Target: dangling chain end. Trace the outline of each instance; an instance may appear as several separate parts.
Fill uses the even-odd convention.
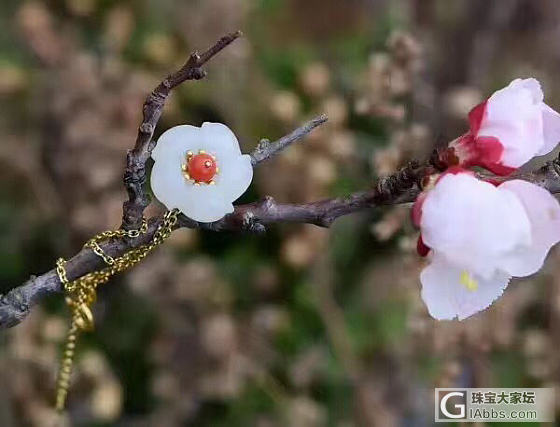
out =
[[[123,230],[107,231],[96,236],[87,242],[84,247],[88,248],[104,260],[108,267],[102,270],[92,272],[70,282],[67,277],[66,262],[63,258],[59,258],[56,263],[56,271],[66,296],[66,302],[72,312],[72,318],[66,341],[64,353],[58,375],[55,408],[60,414],[64,411],[66,399],[68,394],[76,344],[79,332],[92,330],[94,325],[93,315],[90,306],[94,303],[96,296],[96,290],[99,285],[108,281],[111,276],[133,266],[140,261],[153,249],[164,241],[171,233],[177,221],[178,209],[172,209],[165,214],[162,222],[154,234],[151,242],[131,250],[118,258],[114,258],[104,252],[98,242],[115,237],[127,237],[134,238],[148,231],[148,222],[143,218],[141,229],[137,230]]]

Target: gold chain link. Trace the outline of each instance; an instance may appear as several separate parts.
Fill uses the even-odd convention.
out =
[[[56,397],[56,410],[63,411],[69,388],[76,344],[78,336],[81,331],[91,331],[94,327],[94,321],[91,306],[95,302],[97,287],[105,283],[115,274],[126,270],[134,266],[144,258],[157,246],[163,243],[170,235],[177,221],[178,211],[172,210],[165,213],[162,223],[158,227],[149,243],[133,249],[119,257],[114,258],[103,251],[99,243],[108,239],[125,237],[136,238],[148,231],[148,223],[144,219],[141,228],[137,230],[126,230],[120,229],[101,233],[88,241],[83,247],[90,249],[104,261],[108,266],[98,271],[94,271],[69,282],[65,267],[66,261],[60,257],[57,261],[56,270],[66,294],[66,302],[71,311],[71,321],[66,340],[62,361],[58,373]]]

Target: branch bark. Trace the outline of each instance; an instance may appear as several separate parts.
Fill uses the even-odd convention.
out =
[[[62,292],[63,288],[54,269],[40,276],[33,276],[22,285],[13,289],[6,294],[0,297],[0,329],[11,327],[21,322],[27,315],[32,307],[45,297]],[[214,223],[199,223],[181,215],[178,227],[198,228],[219,231],[231,230],[259,232],[264,230],[264,225],[271,222],[274,206],[278,206],[279,211],[285,211],[290,206],[276,205],[272,198],[265,198],[263,201],[237,207],[233,213]],[[292,143],[304,137],[315,128],[325,122],[327,118],[323,115],[315,118],[289,134],[273,142],[259,143],[251,156],[254,166],[276,154]],[[149,242],[163,219],[163,215],[149,219],[148,232],[134,239],[113,239],[101,245],[103,250],[114,258],[119,257],[128,251]],[[66,267],[67,277],[71,281],[90,272],[101,269],[105,266],[102,260],[93,251],[84,248],[73,257],[67,260]],[[128,156],[147,161],[149,154],[154,147],[146,148],[140,148],[138,157],[131,149]],[[124,214],[143,212],[144,208],[141,204],[129,205],[130,199],[123,207]],[[125,187],[133,186],[135,194],[144,195],[143,185],[140,181],[132,183],[125,181]],[[144,168],[144,163],[135,166]],[[139,225],[142,219],[141,215]]]
[[[176,227],[197,228],[219,232],[226,231],[244,231],[262,233],[267,225],[278,223],[307,223],[328,228],[338,217],[386,205],[413,202],[421,190],[419,184],[425,175],[441,167],[435,155],[425,163],[412,162],[399,171],[387,177],[380,178],[371,189],[354,193],[347,196],[300,204],[277,203],[272,197],[268,196],[257,202],[236,206],[234,212],[213,223],[199,223],[181,215]],[[224,37],[202,55],[194,53],[180,70],[163,81],[148,97],[144,106],[144,119],[139,131],[135,147],[128,153],[124,179],[129,198],[123,205],[123,228],[139,228],[145,208],[149,202],[143,188],[145,181],[145,164],[156,144],[152,141],[153,131],[161,114],[165,100],[172,88],[187,80],[203,78],[205,74],[199,67],[239,36],[238,32]],[[33,276],[26,282],[0,297],[0,329],[15,326],[25,318],[33,306],[46,297],[64,291],[54,268],[41,276]],[[326,116],[320,116],[276,141],[261,140],[251,155],[253,166],[258,165],[300,139],[327,120]],[[501,179],[523,179],[536,184],[554,193],[560,193],[560,159],[555,159],[535,171]],[[161,215],[148,220],[148,231],[137,238],[113,239],[101,245],[106,253],[115,258],[121,256],[131,249],[149,242],[163,219]],[[66,270],[69,281],[104,267],[103,261],[89,249],[83,249],[67,261]]]
[[[150,204],[150,199],[144,190],[146,179],[146,164],[156,143],[152,139],[155,128],[163,110],[166,101],[172,89],[184,82],[190,80],[199,80],[205,77],[206,73],[201,67],[213,57],[234,41],[241,36],[241,32],[237,31],[223,37],[201,55],[197,52],[192,53],[186,63],[176,72],[170,75],[159,84],[147,98],[143,106],[143,120],[139,127],[135,147],[128,152],[123,180],[128,194],[128,200],[124,202],[122,225],[124,229],[137,229],[141,224],[144,210]]]
[[[251,164],[254,166],[261,162],[266,160],[284,149],[292,143],[298,140],[303,136],[309,133],[314,129],[324,123],[329,119],[324,114],[315,118],[301,127],[295,130],[289,134],[272,143],[267,139],[262,139],[257,146],[251,156]]]
[[[413,202],[420,191],[418,183],[429,169],[434,168],[430,161],[421,165],[411,163],[393,175],[379,179],[373,189],[351,194],[346,197],[327,199],[321,201],[299,204],[278,203],[270,196],[256,202],[237,206],[233,212],[222,219],[213,223],[200,223],[182,216],[176,227],[199,228],[218,232],[225,231],[235,231],[264,232],[266,225],[285,222],[314,224],[319,226],[328,227],[339,217],[385,205]],[[45,297],[62,292],[62,287],[54,269],[38,277],[32,277],[22,285],[15,288],[0,298],[0,329],[15,326],[23,320],[33,306]],[[523,179],[536,184],[554,193],[560,193],[560,161],[557,159],[534,171],[502,179]],[[102,260],[89,249],[82,249],[79,253],[67,261],[67,276],[72,280],[104,266]],[[160,216],[150,219],[147,233],[135,239],[109,241],[101,247],[112,257],[119,257],[129,250],[150,241],[162,218]]]

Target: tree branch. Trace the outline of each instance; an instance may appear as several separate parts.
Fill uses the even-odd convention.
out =
[[[289,134],[272,143],[267,139],[262,139],[257,146],[251,156],[251,164],[254,166],[261,162],[266,160],[284,149],[292,143],[298,140],[328,120],[327,116],[324,114],[315,118],[301,127],[295,130]]]
[[[54,269],[38,277],[32,277],[24,284],[11,290],[0,298],[0,329],[11,327],[21,322],[29,312],[31,307],[47,296],[63,292],[62,286]],[[180,218],[179,226],[185,226],[191,228],[200,228],[219,231],[230,230],[264,231],[264,226],[251,218],[259,218],[258,211],[272,211],[268,205],[273,199],[267,198],[264,204],[261,202],[237,207],[234,213],[221,220],[214,223],[199,223],[184,216]],[[274,142],[267,142],[267,148],[263,149],[262,141],[251,155],[252,159],[259,158],[255,165],[277,153],[290,144],[304,137],[313,129],[326,121],[326,116],[319,116],[287,135]],[[135,239],[113,239],[101,245],[106,253],[114,258],[119,257],[128,251],[149,242],[163,219],[163,215],[149,220],[148,232]],[[82,249],[79,253],[67,261],[66,266],[67,277],[71,281],[93,271],[101,269],[105,266],[102,260],[89,249]],[[143,194],[143,189],[141,183],[134,183],[137,190]],[[269,223],[265,215],[261,215],[263,219],[263,224]],[[206,59],[211,54],[206,53]],[[124,211],[127,211],[126,201]],[[129,154],[129,159],[133,150]]]
[[[270,195],[257,202],[236,206],[234,212],[213,223],[199,223],[181,215],[176,227],[198,228],[215,231],[237,231],[264,232],[266,225],[277,223],[307,223],[328,228],[338,217],[380,206],[414,201],[420,191],[419,183],[428,174],[442,168],[437,156],[433,156],[425,163],[412,162],[395,174],[379,179],[373,188],[346,196],[307,203],[293,204],[277,203]],[[155,145],[152,141],[153,131],[162,111],[165,100],[172,88],[187,80],[201,78],[206,74],[199,68],[217,53],[238,37],[241,33],[234,33],[220,39],[215,45],[201,55],[192,54],[187,62],[180,70],[163,81],[151,94],[144,105],[144,120],[140,128],[135,147],[128,153],[125,174],[125,184],[130,199],[123,205],[123,227],[138,228],[148,201],[143,189],[145,178],[145,164]],[[0,329],[15,326],[23,320],[33,306],[46,297],[64,291],[54,269],[38,277],[33,276],[26,282],[0,297]],[[326,116],[320,116],[274,142],[262,139],[251,155],[252,164],[256,166],[304,136],[326,121]],[[102,249],[115,259],[132,249],[149,242],[163,219],[161,215],[148,220],[148,231],[136,238],[112,239],[102,244]],[[536,171],[500,179],[505,180],[517,178],[526,180],[547,189],[552,193],[560,193],[560,159],[555,159]],[[66,271],[69,281],[105,267],[103,261],[89,249],[83,249],[67,261]]]
[[[170,75],[157,86],[147,98],[143,106],[143,121],[139,127],[135,147],[128,152],[123,181],[128,194],[128,199],[123,205],[123,215],[122,226],[126,229],[137,229],[141,224],[144,210],[150,204],[150,199],[144,190],[146,175],[145,165],[156,143],[152,140],[153,134],[171,90],[187,80],[200,80],[206,76],[206,72],[200,68],[214,56],[242,35],[237,31],[223,37],[202,54],[192,53],[186,63],[176,72]]]
[[[240,231],[261,232],[265,231],[265,225],[288,222],[295,223],[307,223],[327,227],[339,217],[385,205],[413,202],[420,191],[418,183],[429,169],[434,170],[430,161],[422,165],[411,163],[393,175],[379,179],[371,190],[354,193],[346,197],[327,199],[321,201],[298,204],[277,203],[272,197],[267,197],[257,202],[237,206],[233,212],[222,219],[213,223],[200,223],[182,216],[177,227],[198,228],[215,231]],[[38,277],[32,277],[24,284],[15,288],[0,298],[0,329],[15,326],[25,318],[32,306],[47,296],[62,292],[62,288],[54,269]],[[500,179],[504,181],[510,179],[522,179],[536,184],[554,193],[560,193],[560,159],[555,159],[535,171]],[[102,245],[103,250],[113,257],[119,257],[129,250],[149,242],[162,220],[162,216],[150,219],[147,233],[135,239],[121,240],[112,240]],[[104,266],[103,261],[89,249],[82,249],[79,253],[67,261],[67,274],[70,281]]]

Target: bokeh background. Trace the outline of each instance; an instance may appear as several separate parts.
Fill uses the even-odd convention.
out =
[[[40,1],[2,0],[0,15],[0,292],[52,268],[58,256],[72,256],[89,236],[119,226],[124,193],[121,183],[125,153],[133,145],[144,98],[166,74],[179,66],[193,49],[204,49],[226,32],[241,29],[246,35],[209,63],[207,80],[185,84],[172,94],[156,133],[180,123],[224,122],[234,129],[247,152],[263,137],[278,138],[315,114],[326,112],[330,122],[259,169],[251,189],[240,201],[251,201],[268,194],[284,202],[310,201],[369,187],[377,176],[389,174],[410,159],[426,157],[434,146],[452,140],[466,129],[466,113],[484,97],[516,77],[537,76],[543,84],[548,104],[560,108],[560,2],[553,0],[305,0],[50,0]],[[488,310],[462,322],[435,322],[421,301],[418,274],[424,262],[415,253],[416,232],[409,223],[409,206],[395,206],[342,218],[329,230],[303,225],[273,225],[264,237],[182,230],[135,269],[102,287],[95,309],[97,330],[81,339],[65,425],[92,426],[421,426],[433,423],[433,386],[560,387],[560,252],[553,250],[543,271],[531,279],[515,280],[501,299]],[[0,334],[0,426],[50,426],[58,421],[52,406],[57,365],[69,318],[62,296],[45,301],[20,326]],[[156,202],[148,211],[153,214],[163,209]]]

